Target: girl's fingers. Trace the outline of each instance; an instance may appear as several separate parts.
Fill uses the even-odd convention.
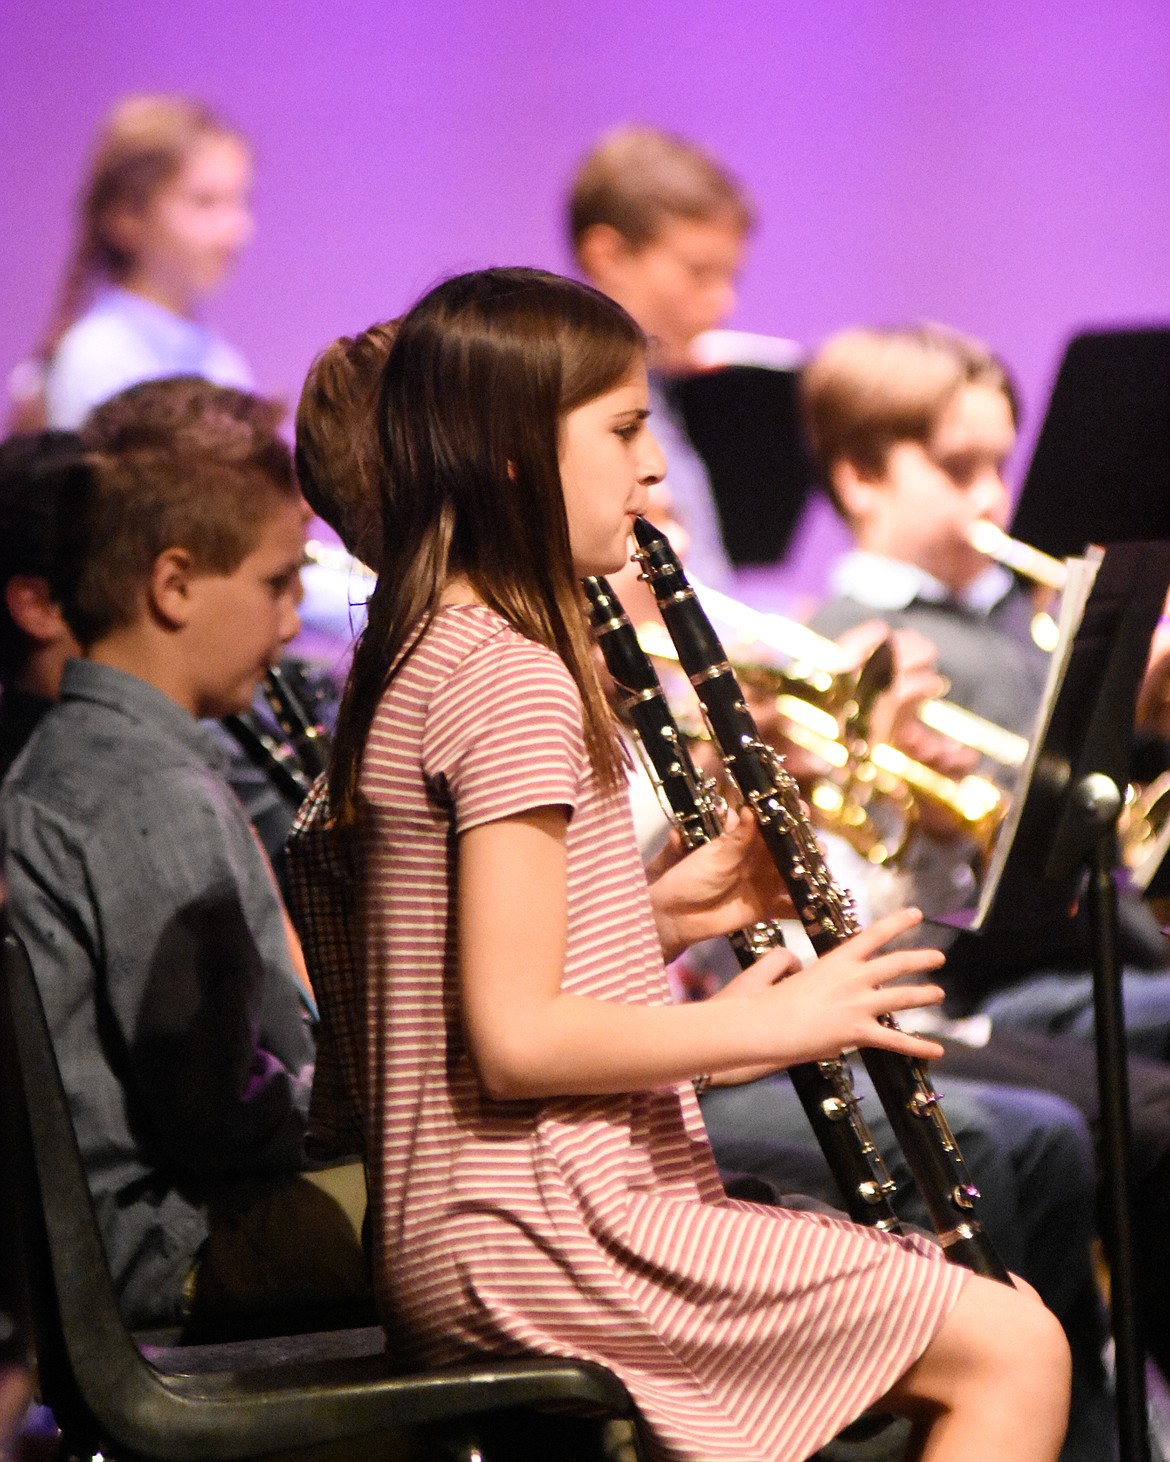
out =
[[[723,996],[748,996],[761,993],[800,969],[800,960],[787,948],[779,948],[770,952],[755,963],[739,973],[710,998],[717,999]]]
[[[855,957],[865,959],[888,943],[921,923],[923,916],[920,910],[912,907],[899,910],[876,920],[869,926],[842,945]]]
[[[722,832],[722,836],[730,836],[738,832],[742,836],[746,835],[742,827],[745,822],[750,825],[753,820],[750,813],[743,809],[739,809],[729,806],[726,813]]]
[[[899,951],[877,956],[864,962],[863,968],[866,978],[880,985],[902,977],[922,975],[938,969],[945,963],[945,958],[940,951],[930,949]]]
[[[880,994],[880,1009],[891,1012],[916,1008],[920,1006],[941,1004],[945,998],[945,992],[941,986],[934,984],[914,984],[883,990]]]
[[[945,1049],[938,1043],[926,1037],[914,1035],[900,1030],[893,1030],[879,1023],[876,1030],[880,1033],[867,1044],[880,1049],[884,1049],[916,1059],[929,1061],[941,1058]]]
[[[761,987],[773,984],[801,970],[801,960],[788,948],[777,948],[766,955],[752,967],[752,971],[760,974]]]

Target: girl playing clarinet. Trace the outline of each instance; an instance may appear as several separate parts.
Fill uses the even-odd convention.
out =
[[[462,276],[434,288],[403,320],[384,373],[379,427],[383,457],[381,571],[344,699],[330,780],[331,805],[358,834],[365,1021],[364,1111],[377,1292],[387,1327],[433,1363],[533,1352],[593,1359],[618,1373],[633,1394],[658,1455],[698,1462],[797,1462],[874,1404],[912,1417],[918,1458],[1052,1462],[1064,1436],[1069,1364],[1061,1330],[1032,1294],[960,1271],[928,1239],[892,1237],[836,1218],[728,1200],[721,1189],[695,1101],[693,1081],[730,1080],[870,1044],[929,1059],[937,1046],[879,1023],[879,1015],[942,999],[938,986],[919,981],[941,962],[933,951],[884,951],[919,915],[892,914],[804,971],[781,949],[701,1005],[672,1004],[662,964],[690,943],[775,914],[780,888],[749,817],[647,885],[632,837],[622,753],[591,656],[578,579],[621,567],[632,522],[666,468],[649,427],[643,336],[620,307],[586,287],[533,270],[505,269]]]

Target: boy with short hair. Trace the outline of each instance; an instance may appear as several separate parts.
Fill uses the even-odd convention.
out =
[[[1017,402],[1007,370],[984,344],[939,325],[895,329],[851,329],[831,337],[805,368],[802,384],[809,439],[821,476],[853,534],[855,547],[834,566],[830,581],[836,593],[812,620],[827,635],[873,617],[919,630],[936,644],[950,699],[1012,730],[1029,734],[1047,675],[1047,656],[1031,639],[1031,596],[1011,575],[972,548],[970,525],[983,517],[1003,528],[1011,505],[1002,470],[1016,442]],[[1093,999],[1088,948],[1081,923],[1034,926],[1024,937],[959,939],[941,976],[958,1010],[976,1009],[990,1018],[991,1040],[958,1063],[959,1071],[1059,1092],[1098,1122],[1096,1075],[1091,1050],[1078,1046],[1093,1035]],[[1134,1245],[1141,1276],[1138,1295],[1146,1343],[1164,1371],[1170,1363],[1170,1338],[1161,1262],[1170,1192],[1164,1178],[1170,1019],[1170,980],[1164,940],[1138,901],[1122,899],[1127,1033],[1133,1052],[1156,1059],[1131,1061],[1134,1132]],[[914,901],[927,904],[923,879],[955,864],[956,850],[921,843],[916,854]],[[949,1050],[953,1067],[963,1048]]]
[[[755,218],[754,207],[744,187],[708,153],[682,138],[647,126],[623,126],[605,134],[578,167],[571,182],[567,213],[568,233],[574,256],[587,281],[625,307],[649,337],[653,426],[669,465],[668,485],[675,508],[690,535],[690,568],[695,578],[716,588],[731,577],[707,472],[665,390],[666,379],[696,370],[695,338],[723,323],[734,309],[736,285]]]
[[[854,549],[835,564],[829,578],[834,594],[813,619],[814,626],[830,636],[874,617],[921,632],[938,647],[940,672],[950,681],[952,699],[1012,731],[1028,733],[1044,685],[1048,660],[1030,636],[1031,603],[1011,574],[976,551],[968,536],[972,524],[984,518],[1004,528],[1011,503],[1002,472],[1016,440],[1017,401],[1004,365],[982,343],[938,325],[899,329],[852,329],[833,336],[804,368],[802,388],[809,443],[821,478],[854,536]]]
[[[1002,469],[1015,443],[1016,401],[1006,370],[983,344],[938,325],[845,331],[831,338],[806,368],[802,384],[810,441],[822,475],[854,535],[855,547],[835,565],[830,579],[836,592],[812,620],[828,635],[867,618],[918,629],[936,644],[950,699],[1008,729],[1028,735],[1047,675],[1047,656],[1030,637],[1030,597],[1011,574],[979,553],[968,540],[971,525],[984,517],[1002,528],[1010,505]],[[1082,923],[1068,920],[1035,930],[1030,940],[959,942],[950,953],[944,977],[956,1005],[978,1006],[1006,1024],[1052,1033],[1092,1034],[1092,999],[1088,948]],[[1123,954],[1131,967],[1150,971],[1125,980],[1131,1046],[1163,1062],[1170,1056],[1170,972],[1166,945],[1144,905],[1123,900]],[[928,872],[935,849],[918,854]]]
[[[185,456],[199,455],[280,478],[288,475],[289,451],[278,429],[285,409],[278,403],[237,388],[222,386],[197,376],[174,376],[137,383],[99,405],[84,422],[80,434],[85,446],[110,455],[147,451]],[[235,736],[211,720],[207,727],[229,757],[223,773],[259,834],[283,888],[283,849],[296,809],[296,800],[242,749]]]
[[[130,1324],[209,1322],[239,1311],[295,1314],[301,1304],[369,1295],[355,1227],[361,1220],[357,1194],[335,1199],[298,1176],[313,1052],[305,1002],[273,877],[241,807],[219,773],[221,754],[197,720],[244,710],[262,674],[296,632],[304,511],[287,456],[227,463],[201,452],[134,450],[94,457],[69,518],[80,526],[78,572],[62,589],[62,607],[86,657],[67,664],[60,695],[13,769],[0,803],[0,836],[13,925],[30,949],[116,1287]]]
[[[61,535],[59,504],[82,452],[81,442],[73,433],[50,431],[10,437],[0,444],[0,782],[41,718],[57,696],[65,661],[80,651],[56,601]]]

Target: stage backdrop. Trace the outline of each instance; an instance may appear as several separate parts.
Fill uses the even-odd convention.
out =
[[[1159,0],[1054,5],[906,0],[606,0],[538,6],[507,0],[336,0],[193,0],[181,7],[136,0],[23,0],[0,15],[0,196],[4,259],[0,367],[4,376],[37,340],[66,253],[75,193],[92,127],[106,106],[130,89],[176,89],[202,94],[256,143],[258,235],[212,315],[251,360],[261,387],[292,402],[312,355],[333,336],[397,312],[444,273],[497,262],[569,267],[562,232],[562,185],[575,160],[604,127],[637,118],[691,135],[725,158],[757,196],[761,217],[734,324],[814,343],[843,324],[936,318],[985,336],[1015,368],[1034,427],[1065,339],[1080,326],[1170,320],[1170,10]]]

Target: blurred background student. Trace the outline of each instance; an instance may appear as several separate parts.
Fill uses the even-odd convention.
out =
[[[221,283],[254,229],[250,204],[252,165],[249,144],[203,103],[181,96],[137,95],[120,101],[102,123],[81,193],[74,245],[38,356],[13,373],[14,426],[28,430],[47,425],[71,429],[79,425],[93,407],[138,381],[180,374],[203,376],[217,384],[249,388],[253,377],[243,357],[202,320],[203,302]]]

